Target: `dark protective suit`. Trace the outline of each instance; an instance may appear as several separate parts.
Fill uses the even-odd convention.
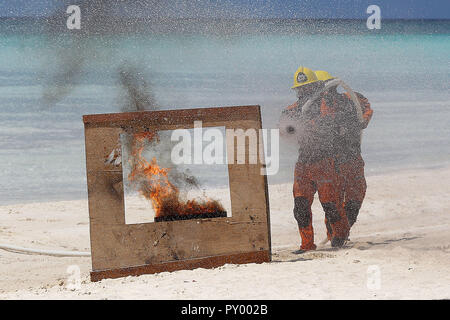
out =
[[[331,238],[341,241],[347,239],[349,230],[347,218],[343,210],[340,188],[340,180],[336,170],[335,150],[339,137],[339,126],[336,120],[336,113],[333,107],[329,107],[321,97],[311,106],[309,114],[302,114],[301,109],[307,99],[300,100],[282,111],[299,120],[302,130],[298,133],[299,151],[299,156],[295,167],[293,192],[294,198],[294,216],[297,221],[302,242],[300,250],[315,250],[311,207],[315,192],[318,192],[320,201],[325,212],[326,220],[329,224]]]
[[[330,90],[324,96],[325,103],[332,106],[336,111],[340,134],[336,142],[337,149],[336,158],[336,164],[340,181],[341,188],[344,211],[347,217],[350,228],[355,223],[365,196],[367,186],[364,174],[364,162],[361,155],[361,130],[366,128],[371,119],[373,112],[367,99],[361,93],[356,93],[358,100],[359,98],[363,116],[363,123],[359,122],[353,101],[352,103],[349,93],[339,94],[334,90]],[[328,238],[332,239],[332,229],[326,218],[327,232]]]

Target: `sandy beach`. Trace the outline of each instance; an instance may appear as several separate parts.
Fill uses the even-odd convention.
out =
[[[300,240],[292,213],[293,205],[290,183],[269,186],[271,214],[273,255],[273,263],[238,265],[226,265],[212,270],[200,269],[110,280],[93,283],[89,281],[90,257],[65,258],[14,253],[0,250],[0,299],[228,299],[450,299],[450,168],[437,168],[405,171],[368,177],[368,192],[358,221],[352,230],[351,240],[345,248],[338,250],[331,249],[329,244],[318,245],[325,238],[324,215],[317,198],[313,207],[314,225],[318,250],[299,255],[292,252],[298,249]],[[0,206],[1,223],[0,230],[0,243],[40,249],[89,251],[89,232],[87,199],[82,200]],[[81,273],[81,289],[68,289],[68,266],[79,266]]]

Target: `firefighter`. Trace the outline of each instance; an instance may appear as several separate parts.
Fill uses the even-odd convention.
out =
[[[297,135],[299,146],[298,160],[295,167],[293,191],[294,201],[294,216],[298,224],[301,241],[300,252],[316,249],[313,232],[311,208],[315,192],[318,192],[319,198],[325,213],[326,218],[329,223],[331,235],[331,245],[338,248],[344,244],[348,236],[349,225],[341,204],[339,178],[336,171],[335,162],[335,144],[338,137],[338,128],[333,111],[325,105],[324,100],[320,97],[313,102],[307,112],[302,109],[303,105],[313,96],[323,88],[323,82],[318,80],[315,74],[311,69],[300,67],[295,73],[293,88],[297,93],[298,101],[285,109],[282,116],[287,116],[299,122],[302,131],[293,133]]]
[[[367,98],[359,93],[355,93],[360,103],[362,111],[363,119],[362,124],[359,120],[353,103],[348,92],[341,94],[337,92],[337,87],[333,87],[325,92],[324,99],[327,105],[331,105],[336,112],[340,128],[340,133],[337,145],[336,163],[339,176],[343,202],[344,211],[347,217],[350,229],[353,226],[357,219],[367,188],[364,172],[364,161],[361,155],[361,130],[365,129],[370,121],[373,113]],[[325,71],[315,71],[316,77],[320,80],[326,82],[335,78]],[[326,219],[327,231],[327,236],[331,241],[332,233],[331,227]]]

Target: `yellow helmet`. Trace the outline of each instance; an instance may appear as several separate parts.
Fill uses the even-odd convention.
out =
[[[316,76],[319,81],[325,81],[330,80],[336,78],[326,71],[318,70],[314,72]]]
[[[294,75],[294,84],[292,88],[292,89],[300,87],[304,85],[312,83],[318,81],[318,79],[315,74],[314,71],[308,68],[302,66],[297,69],[297,70]]]

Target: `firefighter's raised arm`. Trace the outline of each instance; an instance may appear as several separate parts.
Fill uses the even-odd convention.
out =
[[[368,125],[371,119],[373,114],[373,110],[370,103],[366,97],[359,93],[356,93],[357,96],[360,102],[361,107],[363,115],[363,120],[364,118],[363,125],[363,129],[367,128]]]

